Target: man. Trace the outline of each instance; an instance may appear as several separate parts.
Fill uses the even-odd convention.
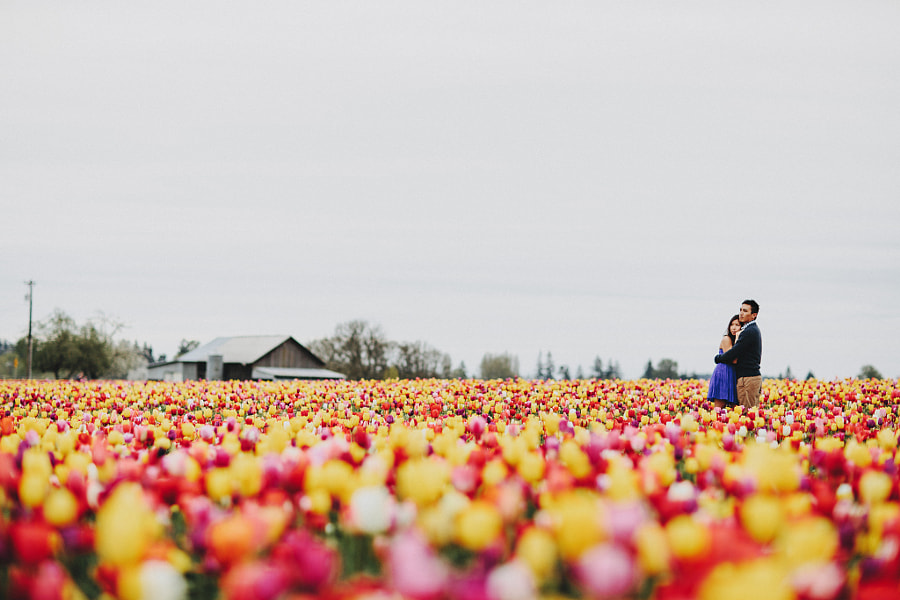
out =
[[[737,397],[738,403],[747,408],[758,407],[761,389],[761,377],[760,366],[762,347],[761,335],[756,321],[759,309],[758,303],[750,298],[742,302],[739,312],[739,321],[742,327],[735,343],[731,349],[715,357],[715,363],[734,364]]]

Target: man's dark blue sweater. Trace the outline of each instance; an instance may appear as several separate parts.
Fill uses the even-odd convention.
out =
[[[730,364],[736,359],[734,366],[736,378],[757,376],[761,375],[760,368],[762,347],[761,334],[756,322],[752,321],[742,329],[734,346],[726,352],[715,357],[715,362]]]

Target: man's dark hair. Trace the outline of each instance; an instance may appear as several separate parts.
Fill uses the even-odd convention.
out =
[[[755,300],[749,299],[747,299],[742,302],[742,304],[750,305],[751,309],[751,314],[757,314],[759,311],[759,305]]]

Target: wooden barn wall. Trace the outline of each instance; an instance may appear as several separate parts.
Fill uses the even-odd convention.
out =
[[[252,372],[252,368],[253,367],[235,363],[225,363],[223,366],[223,380],[247,380],[251,379]]]
[[[319,368],[323,365],[301,347],[292,343],[291,341],[288,340],[254,363],[254,366],[261,366],[291,368]]]

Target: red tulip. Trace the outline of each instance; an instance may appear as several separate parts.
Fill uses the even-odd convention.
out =
[[[56,530],[42,521],[22,521],[11,524],[10,533],[13,547],[16,558],[28,564],[37,564],[52,557],[61,544],[60,535]]]

